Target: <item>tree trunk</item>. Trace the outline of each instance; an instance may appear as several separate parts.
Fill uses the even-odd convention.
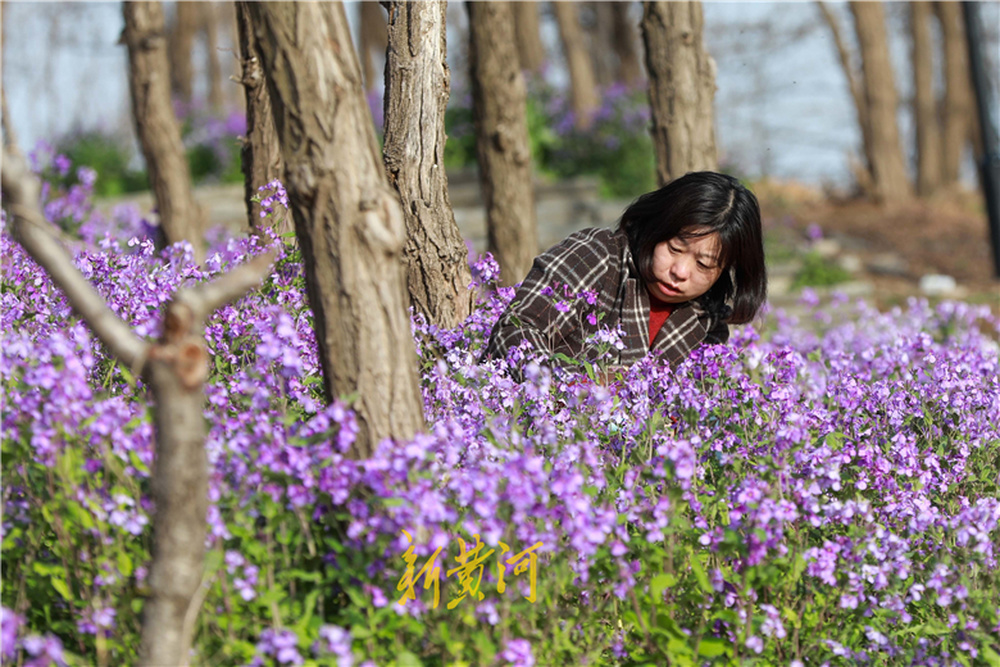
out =
[[[652,119],[651,131],[657,158],[657,175],[661,185],[692,171],[713,170],[717,169],[717,153],[714,130],[715,63],[703,46],[703,15],[701,2],[657,2],[644,2],[644,12],[641,24],[646,56]]]
[[[862,146],[866,154],[871,143],[869,115],[860,74],[852,63],[851,56],[835,16],[824,2],[816,2],[825,21],[830,29],[855,107],[859,126],[862,136]],[[873,195],[874,189],[871,168],[866,158],[863,167],[852,159],[852,164],[857,182],[862,191]]]
[[[248,215],[248,233],[256,233],[261,227],[261,206],[253,200],[262,186],[283,178],[283,163],[264,74],[257,48],[247,2],[236,2],[242,73],[241,82],[244,87],[247,125],[247,133],[242,142],[241,159],[245,185],[245,198]],[[281,235],[294,230],[289,215],[280,221],[277,231]]]
[[[538,250],[538,238],[526,114],[526,91],[514,47],[512,10],[510,2],[468,2],[466,6],[469,18],[470,46],[469,53],[478,162],[481,184],[487,215],[488,249],[500,264],[502,284],[511,285],[524,279]]]
[[[545,49],[540,36],[540,23],[538,6],[537,2],[512,2],[515,24],[515,36],[521,69],[534,74],[540,73],[546,61]]]
[[[909,198],[912,194],[899,134],[897,118],[898,100],[888,46],[883,7],[881,2],[850,2],[855,25],[861,58],[863,77],[863,88],[868,114],[870,145],[866,150],[868,162],[870,166],[876,198],[882,201],[897,201]]]
[[[204,383],[207,378],[209,357],[203,340],[204,321],[218,308],[240,296],[260,282],[275,257],[272,253],[265,254],[213,281],[178,291],[166,306],[162,338],[155,344],[147,344],[119,319],[74,265],[70,255],[54,236],[39,207],[39,187],[18,152],[5,146],[2,185],[4,203],[12,207],[14,235],[62,292],[73,309],[122,366],[141,371],[154,399],[155,456],[151,484],[153,503],[153,546],[148,581],[150,593],[144,605],[138,664],[144,667],[188,666],[194,627],[203,597],[204,548],[207,530],[208,488],[208,464],[205,450]]]
[[[600,105],[600,98],[596,87],[595,76],[590,57],[581,28],[576,3],[570,2],[552,2],[570,78],[571,98],[571,106],[575,116],[575,123],[578,128],[585,129],[590,127],[594,114]]]
[[[389,182],[399,193],[406,225],[407,239],[403,251],[410,302],[416,312],[423,313],[431,324],[445,328],[455,327],[471,313],[473,293],[469,289],[471,278],[467,248],[455,221],[447,190],[447,177],[444,167],[445,126],[444,117],[450,89],[450,75],[446,60],[446,1],[427,0],[420,3],[394,1],[389,4],[384,159]]]
[[[614,46],[614,11],[613,6],[616,2],[600,1],[579,3],[581,22],[588,37],[591,60],[595,81],[599,89],[606,87],[615,81],[617,73],[617,56]]]
[[[370,0],[360,2],[360,53],[366,90],[371,90],[375,88],[377,80],[377,74],[374,62],[373,52],[377,51],[384,54],[387,47],[387,33],[385,17],[379,3]]]
[[[942,113],[942,185],[952,187],[958,183],[961,160],[969,141],[973,126],[973,107],[971,86],[969,75],[968,49],[966,43],[961,4],[956,2],[935,2],[934,7],[941,26],[943,42],[945,91]]]
[[[123,34],[129,53],[129,83],[136,133],[141,145],[160,218],[160,224],[166,243],[171,244],[185,240],[193,245],[196,260],[200,261],[203,255],[202,214],[193,197],[190,174],[177,120],[171,102],[169,84],[169,68],[166,50],[163,9],[159,2],[124,2],[123,7],[125,26]]]
[[[193,45],[199,22],[198,18],[199,8],[196,2],[175,2],[176,11],[175,20],[169,35],[169,53],[170,91],[186,105],[191,105],[193,94],[193,78],[192,55]]]
[[[933,85],[933,44],[931,40],[930,25],[931,8],[929,2],[919,1],[910,3],[910,17],[912,40],[912,59],[914,75],[914,99],[913,104],[916,134],[917,156],[917,188],[919,195],[925,197],[931,195],[941,182],[941,154],[942,150]]]
[[[313,314],[327,400],[352,395],[360,431],[350,453],[357,458],[368,458],[383,438],[408,439],[423,427],[423,406],[418,384],[416,355],[409,322],[405,272],[401,260],[406,231],[398,198],[387,183],[362,83],[360,67],[342,4],[324,3],[248,2],[285,166],[285,180],[305,268],[307,293]]]
[[[608,4],[612,6],[613,34],[613,47],[618,59],[618,79],[627,85],[631,86],[637,84],[642,78],[641,66],[638,53],[638,35],[636,23],[632,19],[630,15],[631,2],[613,2]]]
[[[215,114],[221,114],[224,106],[222,82],[222,71],[218,48],[218,32],[220,23],[218,13],[220,6],[212,2],[207,2],[202,5],[202,26],[206,36],[207,66],[209,81],[209,90],[208,101],[210,110]]]

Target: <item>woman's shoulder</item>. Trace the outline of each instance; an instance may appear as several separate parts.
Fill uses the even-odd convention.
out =
[[[618,233],[615,229],[599,228],[589,228],[574,232],[558,244],[547,250],[536,258],[532,272],[547,281],[556,280],[571,285],[591,285],[603,280],[606,275],[620,270],[622,262],[622,243],[618,238]]]
[[[569,253],[589,253],[617,255],[620,251],[625,241],[624,233],[612,228],[593,227],[576,231],[566,237],[563,241],[549,249],[545,254],[554,253],[562,254]]]

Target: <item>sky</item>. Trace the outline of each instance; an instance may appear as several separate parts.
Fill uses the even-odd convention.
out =
[[[722,163],[736,165],[744,175],[795,179],[809,184],[843,186],[850,182],[850,158],[861,154],[855,113],[828,29],[819,20],[814,3],[736,2],[705,2],[705,42],[717,63],[716,125]],[[32,146],[40,139],[53,140],[77,128],[119,133],[133,142],[126,75],[127,59],[125,47],[117,43],[123,26],[119,2],[40,3],[4,2],[3,76],[12,122],[22,146]],[[894,62],[902,100],[909,94],[904,3],[887,5]],[[982,3],[986,25],[1000,25],[1000,3]],[[225,73],[236,74],[239,65],[231,49],[221,53]],[[542,32],[552,54],[558,61],[558,38],[552,25]],[[904,144],[912,145],[909,117],[904,109],[900,115]],[[552,77],[556,84],[566,81],[556,62]],[[347,15],[356,28],[356,7],[347,2]],[[197,45],[194,62],[205,60],[204,46]],[[227,84],[235,102],[241,93],[237,84]],[[845,6],[836,5],[849,35]],[[451,14],[461,20],[464,12],[453,4]],[[460,38],[450,30],[449,44]],[[453,73],[465,64],[452,62]],[[196,82],[196,96],[205,89]],[[169,14],[173,3],[165,3]]]

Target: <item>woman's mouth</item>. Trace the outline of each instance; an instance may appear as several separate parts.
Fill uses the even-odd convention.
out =
[[[659,283],[661,291],[668,295],[674,296],[682,294],[680,290],[668,284],[660,282],[662,283]]]

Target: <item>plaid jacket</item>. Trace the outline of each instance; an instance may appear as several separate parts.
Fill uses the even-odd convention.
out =
[[[682,360],[700,343],[726,343],[730,334],[725,322],[715,320],[695,301],[678,304],[649,347],[650,297],[634,264],[625,233],[611,229],[593,228],[577,232],[536,258],[528,275],[517,290],[513,300],[492,330],[486,356],[500,359],[524,340],[537,350],[595,362],[599,353],[595,343],[587,341],[600,328],[621,328],[624,350],[610,350],[616,356],[602,360],[612,365],[629,365],[641,359],[651,350],[659,352],[673,365]]]

